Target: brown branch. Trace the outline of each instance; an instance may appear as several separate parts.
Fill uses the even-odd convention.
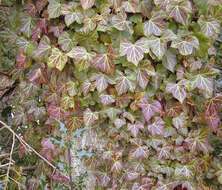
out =
[[[54,174],[55,170],[57,170],[56,166],[55,166],[45,158],[41,155],[33,148],[27,143],[18,135],[11,129],[11,127],[6,124],[2,121],[0,119],[0,123],[13,134],[13,137],[16,137],[20,142],[23,146],[28,147],[28,149],[32,151],[33,152],[44,161],[51,167],[53,168],[53,172]],[[68,177],[64,174],[63,174],[59,171],[63,176]]]

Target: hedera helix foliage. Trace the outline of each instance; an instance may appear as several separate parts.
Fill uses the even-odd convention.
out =
[[[217,0],[132,0],[128,1],[120,0],[82,0],[78,1],[54,0],[28,0],[21,6],[17,6],[18,12],[11,14],[12,29],[8,35],[10,41],[17,44],[18,51],[15,71],[13,75],[15,79],[20,79],[20,90],[16,99],[17,103],[14,109],[14,119],[15,125],[28,125],[26,136],[38,132],[40,136],[42,154],[49,160],[55,162],[62,157],[60,149],[50,138],[54,134],[60,135],[57,119],[66,125],[70,134],[76,130],[85,127],[93,128],[102,138],[106,138],[107,142],[103,150],[98,150],[94,147],[87,147],[94,152],[92,158],[86,160],[90,169],[96,170],[97,186],[92,188],[98,189],[167,190],[178,188],[190,190],[207,189],[205,181],[206,175],[222,185],[222,173],[220,160],[214,159],[211,155],[212,149],[208,142],[212,134],[222,137],[220,115],[222,95],[214,91],[214,80],[220,71],[214,68],[214,57],[216,53],[214,42],[221,30],[222,10],[222,2]],[[66,183],[67,179],[60,181]]]

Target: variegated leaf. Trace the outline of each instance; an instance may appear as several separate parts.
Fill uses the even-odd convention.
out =
[[[62,71],[66,64],[67,60],[68,60],[66,55],[57,48],[53,48],[52,51],[51,55],[48,60],[48,67],[52,68],[56,68],[61,71]]]
[[[94,5],[95,1],[96,0],[80,0],[81,5],[83,9],[88,9],[92,7]]]
[[[142,124],[140,121],[138,121],[134,124],[129,123],[128,122],[127,129],[131,132],[132,136],[136,138],[140,130],[144,128],[143,122]]]
[[[71,38],[69,33],[65,32],[62,32],[58,39],[58,43],[61,47],[63,51],[70,51],[75,44],[76,46],[75,40],[74,42],[73,37]]]
[[[58,0],[48,0],[49,3],[48,8],[49,17],[50,19],[59,17],[61,14],[61,6],[62,6]]]
[[[97,54],[95,58],[92,63],[93,63],[93,66],[100,69],[102,71],[108,73],[112,73],[114,69],[114,63],[112,59],[110,58],[108,54],[104,53],[105,54]]]
[[[174,97],[175,98],[181,102],[179,103],[183,103],[183,102],[187,95],[187,93],[184,86],[182,84],[178,83],[173,83],[169,82],[166,87],[166,91],[172,93],[172,94]]]
[[[50,39],[46,36],[43,36],[40,42],[39,43],[38,47],[34,52],[34,57],[37,59],[41,59],[48,58],[49,55],[51,51]]]
[[[23,31],[23,34],[29,38],[32,34],[33,27],[34,23],[33,24],[33,19],[30,15],[27,15],[23,16],[23,17],[21,21],[21,24],[20,29],[22,33]]]
[[[107,105],[115,102],[115,97],[112,95],[101,94],[99,97],[100,97],[102,104]]]
[[[128,31],[132,31],[132,28],[130,26],[131,22],[126,20],[127,17],[126,14],[121,12],[122,13],[120,13],[116,15],[112,16],[111,20],[112,26],[121,31],[128,30]]]
[[[149,81],[149,79],[147,73],[141,69],[140,68],[137,72],[136,77],[136,79],[138,83],[141,88],[145,89]]]
[[[172,40],[171,47],[178,49],[180,54],[183,55],[188,55],[192,54],[194,48],[198,49],[199,47],[199,43],[198,39],[194,36],[190,36],[184,39],[180,39],[180,38],[173,41]]]
[[[205,19],[203,15],[198,19],[198,23],[200,26],[201,30],[204,35],[210,38],[212,37],[216,37],[216,35],[220,33],[220,23],[216,20],[212,18],[209,19]]]
[[[83,112],[83,116],[84,124],[87,126],[89,126],[94,124],[97,119],[98,121],[99,114],[98,116],[98,112],[93,112],[88,108]]]
[[[149,125],[148,126],[148,131],[153,135],[159,135],[163,136],[164,134],[164,126],[165,122],[159,117],[156,117],[154,123],[153,123]]]
[[[149,21],[145,22],[144,25],[144,34],[147,36],[149,36],[153,34],[159,36],[161,35],[165,27],[164,19],[165,17],[164,13],[161,11],[157,11],[159,12],[154,13]]]
[[[120,42],[120,55],[122,56],[126,55],[127,56],[127,60],[137,66],[140,60],[141,61],[143,59],[144,55],[144,53],[148,53],[149,52],[148,39],[143,37],[136,41],[135,44],[132,44],[130,41],[126,40]]]
[[[167,8],[167,12],[169,12],[169,16],[173,18],[174,18],[174,20],[184,25],[187,23],[187,19],[190,12],[191,14],[192,8],[192,6],[190,1],[185,0],[181,1],[174,0],[170,1],[167,5],[166,10]]]

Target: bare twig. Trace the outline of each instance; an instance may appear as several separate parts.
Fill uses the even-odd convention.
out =
[[[6,190],[8,187],[8,182],[10,179],[9,173],[11,168],[12,160],[12,156],[14,148],[15,142],[15,136],[13,133],[13,140],[10,153],[9,162],[9,163],[6,175],[6,181],[4,189]]]
[[[11,129],[11,127],[6,124],[2,121],[0,119],[0,123],[7,129],[12,133],[14,138],[16,137],[20,142],[20,143],[26,147],[33,152],[44,161],[51,167],[53,168],[53,173],[57,170],[56,166],[55,166],[40,154],[33,148],[27,143],[18,135]],[[68,177],[64,174],[61,174],[66,177]]]

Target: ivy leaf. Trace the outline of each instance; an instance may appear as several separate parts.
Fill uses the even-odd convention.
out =
[[[163,58],[162,63],[164,67],[172,72],[174,72],[174,69],[177,63],[177,58],[175,54],[168,50]]]
[[[163,33],[165,26],[164,20],[165,16],[163,12],[161,11],[157,11],[159,12],[155,12],[152,16],[150,20],[144,23],[144,34],[148,37],[153,34],[157,36],[159,36]]]
[[[36,9],[37,9],[39,13],[44,9],[48,2],[48,0],[36,0]]]
[[[198,23],[200,27],[202,32],[205,36],[209,38],[214,37],[218,34],[220,33],[220,23],[216,20],[212,18],[208,19],[205,19],[203,15],[202,14],[198,20]]]
[[[37,10],[32,0],[28,0],[27,3],[27,12],[28,12],[30,16],[35,17],[35,16],[37,12]]]
[[[127,171],[126,178],[128,181],[132,181],[136,179],[140,176],[140,173],[133,171]]]
[[[62,32],[58,39],[58,43],[63,51],[70,51],[75,44],[76,46],[76,44],[73,39],[74,38],[71,38],[69,33],[65,32]]]
[[[169,159],[171,157],[171,153],[172,147],[168,146],[164,146],[160,148],[157,148],[157,151],[158,159],[160,159],[160,160],[164,158],[167,159]]]
[[[38,47],[34,52],[34,57],[37,59],[41,59],[48,58],[49,55],[51,51],[50,39],[46,36],[44,35],[39,43]]]
[[[144,128],[144,126],[142,122],[138,121],[134,124],[128,123],[127,127],[130,132],[131,132],[132,136],[136,138],[139,132],[139,130]]]
[[[191,89],[193,89],[197,88],[204,91],[205,92],[206,92],[211,96],[213,92],[213,79],[211,78],[206,77],[204,74],[198,74],[196,75],[190,79],[191,85]]]
[[[49,4],[48,7],[48,11],[49,17],[50,19],[59,17],[61,14],[61,7],[62,5],[56,0],[48,0]]]
[[[144,145],[145,146],[138,146],[134,148],[133,147],[129,153],[129,157],[133,159],[144,158],[148,158],[149,156],[149,151],[148,147]]]
[[[123,168],[122,164],[120,160],[118,160],[114,162],[111,168],[111,171],[115,173],[119,173]]]
[[[146,98],[141,98],[138,103],[138,105],[142,110],[142,112],[147,122],[148,121],[149,121],[154,114],[155,112],[160,113],[162,112],[162,108],[161,104],[157,101],[155,100],[151,103],[148,102]]]
[[[115,102],[115,97],[112,95],[101,94],[100,96],[99,96],[103,105],[107,105]]]
[[[142,89],[145,89],[149,81],[148,75],[147,74],[144,70],[140,69],[139,68],[136,75],[136,79],[139,85]]]
[[[98,112],[92,112],[88,107],[83,113],[83,117],[84,123],[86,126],[90,126],[95,123],[96,120],[98,120],[99,114],[98,116]]]
[[[183,113],[180,114],[180,115],[174,118],[173,119],[173,125],[178,129],[182,128],[186,125],[187,121],[187,119]]]
[[[78,91],[77,90],[76,83],[72,81],[68,81],[66,84],[66,89],[68,93],[69,96],[74,97],[76,94],[77,96]]]
[[[61,14],[64,15],[65,15],[65,20],[66,26],[69,26],[76,21],[79,24],[81,24],[83,20],[84,17],[83,16],[82,12],[80,10],[76,9],[78,5],[78,4],[74,2],[70,2],[68,5],[64,4],[61,9]]]
[[[194,36],[190,36],[184,39],[181,39],[179,38],[173,41],[172,40],[171,47],[178,49],[180,54],[183,55],[188,55],[192,54],[194,48],[198,49],[199,47],[199,43],[198,39]]]
[[[114,124],[118,129],[125,125],[126,123],[127,122],[123,119],[121,119],[117,118],[116,120],[115,118]]]
[[[141,61],[143,59],[144,55],[144,53],[148,53],[149,52],[148,39],[143,37],[136,41],[135,44],[133,44],[128,40],[124,40],[120,42],[120,56],[122,56],[126,55],[127,56],[127,60],[137,66],[140,60]]]
[[[169,82],[166,87],[166,91],[172,93],[174,98],[175,98],[181,102],[179,103],[183,103],[184,99],[188,96],[187,95],[185,88],[181,82],[177,83],[173,83]]]
[[[163,136],[164,134],[164,126],[165,122],[159,117],[156,117],[154,123],[153,123],[149,125],[148,126],[148,131],[153,135],[159,135]]]
[[[173,18],[174,18],[174,20],[184,25],[186,25],[188,16],[192,11],[192,6],[190,1],[183,0],[182,2],[181,0],[179,1],[174,0],[168,3],[166,8],[167,10],[168,13],[169,11],[169,16]]]
[[[50,104],[47,110],[50,116],[58,120],[62,120],[67,114],[64,109],[63,109],[52,103],[53,104]]]
[[[189,179],[194,175],[190,167],[186,165],[178,165],[175,169],[175,176],[179,177],[180,179],[181,177],[182,176],[187,179]]]
[[[83,9],[88,9],[92,7],[94,5],[95,1],[96,0],[80,0],[81,5]]]
[[[67,56],[57,48],[53,48],[52,51],[52,53],[48,60],[48,67],[51,68],[56,68],[60,71],[64,70],[63,69],[66,64],[67,60]]]
[[[136,2],[130,1],[132,2],[128,1],[123,1],[121,5],[121,8],[122,6],[125,10],[125,12],[132,13],[136,13],[137,6]]]
[[[102,71],[108,73],[112,73],[114,69],[114,63],[112,59],[109,59],[111,58],[107,55],[109,54],[104,53],[106,54],[97,54],[95,58],[94,57],[92,64],[93,62],[93,66],[97,68],[97,67]]]
[[[108,114],[106,115],[111,119],[109,120],[114,120],[115,119],[117,115],[121,113],[121,110],[111,107],[112,108],[109,108],[105,110],[104,109],[104,113]]]
[[[105,75],[101,73],[94,73],[91,78],[91,80],[95,83],[96,87],[96,88],[98,91],[100,93],[105,90],[108,86],[108,84],[114,84],[112,80],[111,80]]]
[[[22,33],[23,31],[23,34],[29,38],[32,34],[33,26],[33,19],[30,15],[26,15],[22,17],[20,29]]]
[[[121,31],[123,31],[127,30],[131,33],[133,32],[132,28],[130,26],[131,22],[126,20],[127,18],[127,17],[126,13],[122,12],[119,13],[119,14],[112,16],[111,21],[113,27]]]
[[[135,84],[129,79],[120,72],[119,71],[119,75],[116,79],[116,83],[115,87],[117,91],[118,94],[121,95],[127,92],[128,90],[133,91],[134,91],[135,87]]]

